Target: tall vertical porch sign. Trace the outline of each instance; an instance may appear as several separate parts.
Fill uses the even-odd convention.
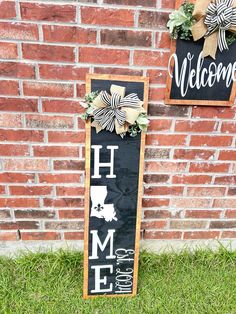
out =
[[[86,179],[85,202],[85,224],[84,247],[84,274],[83,297],[88,298],[98,296],[134,296],[137,292],[137,283],[139,250],[141,215],[142,188],[145,133],[139,133],[135,138],[127,135],[122,139],[115,131],[111,132],[103,130],[97,133],[95,128],[91,126],[90,122],[86,122]],[[148,91],[148,79],[143,77],[117,76],[110,75],[88,74],[86,81],[86,93],[105,91],[109,92],[112,84],[126,87],[126,94],[136,93],[140,100],[144,101],[144,108],[147,109]]]

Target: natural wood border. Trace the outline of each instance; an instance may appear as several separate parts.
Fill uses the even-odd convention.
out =
[[[211,106],[229,106],[229,107],[234,105],[234,101],[236,96],[236,82],[233,82],[233,84],[229,100],[228,101],[224,101],[204,100],[197,100],[177,99],[171,99],[170,96],[172,84],[172,79],[168,73],[167,74],[167,79],[165,95],[165,101],[164,99],[165,104],[172,105],[190,105]],[[176,40],[171,40],[170,55],[172,55],[176,50]],[[178,9],[180,6],[184,1],[182,0],[177,0],[175,8]],[[174,61],[172,60],[170,66],[173,70],[174,65]],[[195,0],[193,0],[189,2],[195,3]]]
[[[137,211],[136,226],[135,249],[134,271],[133,280],[133,294],[105,295],[94,296],[88,295],[88,255],[89,233],[88,235],[89,227],[90,196],[90,160],[91,138],[91,125],[89,121],[86,124],[85,163],[85,172],[86,176],[85,181],[85,197],[84,240],[84,271],[83,294],[83,298],[86,299],[101,297],[131,297],[137,294],[138,263],[139,259],[140,235],[141,226],[142,208],[142,195],[143,175],[144,163],[145,141],[146,134],[143,131],[141,137],[140,150],[139,171],[138,190]],[[115,75],[99,74],[87,74],[86,79],[86,93],[89,93],[91,90],[91,79],[108,80],[114,81],[137,82],[144,82],[144,107],[147,111],[148,103],[149,84],[149,80],[147,77],[135,76]]]

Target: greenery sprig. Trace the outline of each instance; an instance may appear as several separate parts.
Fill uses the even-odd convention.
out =
[[[147,131],[147,126],[148,128],[149,122],[148,117],[146,113],[140,113],[136,121],[135,120],[135,124],[129,126],[128,134],[132,137],[139,135],[137,134],[143,131]],[[92,92],[88,94],[86,94],[84,102],[80,102],[81,105],[85,108],[85,112],[82,115],[82,119],[86,121],[90,118],[92,119],[93,117],[93,112],[94,108],[93,106],[93,102],[98,95],[99,93],[97,90],[96,92]]]

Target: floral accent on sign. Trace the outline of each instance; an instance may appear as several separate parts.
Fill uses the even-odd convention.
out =
[[[204,57],[211,56],[214,60],[218,47],[221,52],[226,49],[229,49],[229,45],[236,41],[236,0],[197,0],[195,4],[184,2],[179,9],[170,14],[170,19],[167,24],[172,38],[175,39],[179,38],[185,40],[192,40],[196,41],[202,38],[205,38],[202,56]]]
[[[143,107],[143,102],[139,99],[137,94],[133,93],[129,94],[125,96],[125,88],[117,85],[111,85],[110,94],[106,91],[97,92],[93,92],[85,96],[85,100],[82,104],[86,109],[85,113],[81,116],[85,120],[92,119],[92,127],[95,127],[97,133],[103,130],[112,132],[114,131],[123,138],[127,133],[131,136],[134,137],[142,131],[146,131],[149,123],[145,109]]]

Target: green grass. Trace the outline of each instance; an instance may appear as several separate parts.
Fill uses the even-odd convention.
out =
[[[106,314],[133,313],[137,314],[150,313],[178,313],[185,314],[222,313],[232,314],[236,313],[236,253],[222,249],[215,253],[211,251],[198,251],[194,253],[183,252],[179,254],[171,253],[158,255],[142,253],[140,259],[139,284],[139,295],[134,298],[102,298],[86,301],[82,299],[82,255],[77,252],[37,253],[38,254],[29,253],[16,259],[0,258],[0,313],[31,313],[44,313],[68,314],[73,313]]]

